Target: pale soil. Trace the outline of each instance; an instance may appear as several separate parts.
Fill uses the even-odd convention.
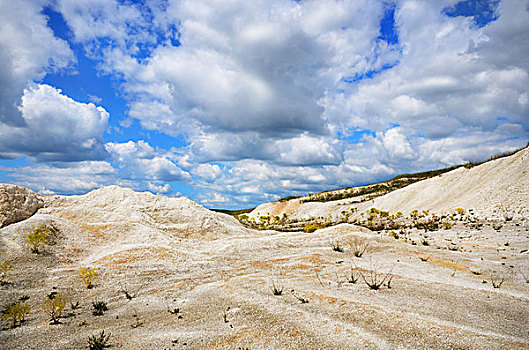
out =
[[[404,239],[346,224],[309,233],[283,233],[245,229],[230,217],[210,212],[185,199],[166,199],[113,187],[83,196],[57,200],[28,220],[0,229],[0,254],[14,261],[15,267],[8,277],[9,283],[0,288],[0,306],[15,301],[22,295],[29,295],[32,313],[22,326],[10,330],[4,322],[0,335],[0,349],[86,349],[88,337],[101,331],[110,332],[112,348],[135,349],[433,349],[506,349],[529,348],[529,285],[523,277],[529,278],[529,223],[520,219],[504,222],[499,233],[486,224],[479,230],[471,230],[462,222],[451,229],[426,233],[430,246],[420,245],[425,233],[414,230]],[[79,301],[81,308],[73,311],[68,305],[59,325],[50,325],[46,316],[38,307],[51,291],[61,292],[72,301]],[[40,222],[53,223],[59,230],[40,255],[31,254],[23,238],[27,228]],[[366,273],[373,270],[392,274],[391,289],[370,290],[360,279],[356,284],[346,283],[344,276],[354,265]],[[94,289],[86,289],[77,275],[80,266],[98,267],[102,276]],[[355,236],[370,245],[363,257],[355,258],[348,244]],[[93,316],[91,302],[97,300],[107,301],[109,310],[102,316]],[[272,281],[284,287],[284,295],[274,296],[271,291]],[[346,249],[343,253],[331,250],[331,242],[338,242]],[[506,280],[499,288],[492,288],[491,277]],[[127,301],[122,288],[137,296]],[[309,303],[301,303],[296,296],[308,299]],[[459,251],[445,249],[452,243]],[[176,308],[181,309],[179,314],[168,313]]]

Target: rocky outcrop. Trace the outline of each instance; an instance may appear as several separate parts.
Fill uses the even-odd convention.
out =
[[[26,188],[8,184],[0,184],[0,228],[26,219],[32,216],[40,208],[44,206],[44,200],[36,193]]]

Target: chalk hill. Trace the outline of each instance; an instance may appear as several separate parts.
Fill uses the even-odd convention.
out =
[[[473,209],[480,215],[489,216],[506,211],[517,212],[529,210],[529,148],[525,148],[512,155],[487,162],[471,168],[460,167],[449,172],[424,180],[412,184],[379,197],[359,203],[352,198],[326,202],[304,202],[309,197],[304,197],[290,200],[263,204],[254,209],[248,216],[257,218],[262,215],[282,216],[285,212],[292,219],[305,219],[321,216],[339,216],[342,211],[356,208],[361,212],[373,207],[394,213],[399,211],[407,213],[415,209],[432,211],[438,213],[447,212],[459,207],[466,209]]]

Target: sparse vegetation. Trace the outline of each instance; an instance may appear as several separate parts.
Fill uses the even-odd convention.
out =
[[[137,328],[143,326],[144,322],[139,319],[137,315],[133,315],[133,317],[135,320],[136,321],[132,324],[131,325],[132,328]]]
[[[92,289],[94,286],[95,282],[99,275],[99,271],[95,268],[87,267],[81,267],[78,275],[81,278],[87,289]]]
[[[316,223],[306,223],[304,227],[304,231],[308,233],[311,233],[315,231],[320,228],[318,224]]]
[[[441,222],[443,228],[446,230],[450,229],[452,227],[452,223],[448,221],[445,221]]]
[[[9,260],[4,260],[0,262],[0,285],[3,285],[7,283],[7,277],[9,272],[13,267],[13,265],[11,261]]]
[[[176,308],[172,309],[168,309],[167,311],[173,315],[177,315],[178,319],[182,319],[183,317],[180,313],[180,308]]]
[[[390,284],[393,277],[390,272],[386,274],[379,272],[377,268],[371,267],[373,268],[365,272],[359,271],[362,278],[368,287],[373,290],[378,290],[382,286],[383,286],[386,281],[388,281],[387,286],[391,288]]]
[[[296,294],[294,289],[292,289],[291,292],[292,295],[303,304],[309,303],[309,299],[308,299]]]
[[[127,300],[131,300],[136,297],[137,293],[137,291],[133,292],[129,291],[129,289],[120,285],[120,291],[123,293]]]
[[[31,309],[30,306],[26,302],[29,297],[27,298],[22,297],[15,303],[11,305],[6,306],[3,312],[2,318],[8,320],[12,328],[14,328],[18,325],[21,325],[22,323],[29,314]]]
[[[461,216],[465,215],[465,211],[464,209],[459,207],[460,208],[456,208],[455,211],[456,214]]]
[[[108,311],[107,303],[103,301],[99,301],[97,300],[93,302],[92,303],[94,311],[92,312],[94,316],[100,316],[104,315],[104,311]]]
[[[334,251],[342,253],[344,252],[344,248],[343,247],[339,241],[334,241],[330,243],[333,250]]]
[[[353,253],[354,256],[359,258],[363,256],[368,247],[368,243],[366,243],[358,238],[359,237],[356,237],[352,240],[351,245]]]
[[[280,296],[283,294],[284,286],[282,282],[279,277],[272,277],[270,281],[270,288],[274,296]]]
[[[505,281],[505,279],[504,277],[500,277],[496,275],[493,273],[490,278],[491,279],[491,283],[494,289],[499,289]]]
[[[360,277],[360,273],[358,268],[351,268],[349,272],[346,276],[346,279],[348,283],[354,284],[358,281]]]
[[[52,324],[58,324],[60,323],[59,319],[61,316],[67,301],[65,297],[60,293],[53,292],[46,296],[44,301],[41,307],[44,312],[50,316]]]
[[[97,335],[93,335],[89,337],[88,342],[89,350],[101,350],[109,347],[108,342],[111,335],[111,333],[107,334],[106,336],[104,330]]]
[[[31,252],[36,254],[40,254],[40,249],[42,245],[48,243],[48,235],[52,232],[52,228],[45,225],[40,225],[37,227],[32,227],[30,231],[28,232],[26,240],[29,243]]]

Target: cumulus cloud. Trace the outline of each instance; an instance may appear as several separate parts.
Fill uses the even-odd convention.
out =
[[[0,124],[0,154],[27,155],[39,161],[66,161],[99,160],[105,158],[106,152],[103,145],[102,135],[107,127],[109,115],[106,110],[91,103],[86,104],[77,102],[61,93],[61,91],[45,84],[41,84],[32,86],[25,90],[19,109],[24,125],[19,127]]]
[[[35,1],[22,0],[18,1],[0,1],[0,59],[1,63],[0,68],[0,123],[12,126],[24,126],[24,122],[17,108],[24,90],[30,81],[42,79],[47,72],[54,71],[67,67],[75,60],[67,42],[55,37],[52,31],[47,25],[46,19],[40,12],[45,2],[40,0]]]
[[[170,184],[158,185],[154,184],[156,183],[149,182],[148,185],[149,192],[150,191],[156,193],[165,194],[171,192],[172,188]]]
[[[372,57],[379,26],[380,4],[364,1],[349,1],[297,2],[279,0],[254,2],[238,1],[226,2],[186,1],[170,2],[164,20],[179,23],[181,46],[163,45],[154,50],[149,58],[141,62],[130,61],[130,56],[111,53],[105,62],[109,69],[123,74],[126,80],[124,86],[132,98],[129,116],[139,120],[144,128],[158,130],[172,135],[185,134],[191,142],[206,144],[212,133],[233,134],[246,134],[237,139],[246,149],[264,140],[292,139],[288,144],[299,142],[299,135],[307,132],[316,136],[329,136],[330,130],[319,100],[330,86],[337,84],[343,76],[365,71],[371,65],[366,63],[366,55]],[[225,158],[232,158],[228,149]]]
[[[58,162],[28,166],[24,166],[19,168],[4,168],[3,171],[8,172],[9,176],[16,184],[30,188],[42,194],[76,194],[85,193],[106,184],[112,184],[118,172],[108,162],[100,161],[83,161],[81,162],[70,162],[66,163]]]
[[[40,12],[41,2],[22,2],[21,10],[2,2],[2,12],[13,15],[0,24],[0,57],[9,64],[0,69],[1,79],[0,157],[16,158],[25,153],[37,161],[62,160],[105,160],[115,166],[115,172],[97,181],[113,181],[133,188],[162,193],[170,191],[172,182],[191,183],[202,191],[196,198],[209,205],[247,205],[288,195],[384,180],[399,173],[426,170],[485,158],[494,153],[523,146],[529,136],[529,48],[526,44],[529,27],[528,0],[505,0],[481,7],[475,17],[458,15],[458,0],[440,2],[411,0],[388,2],[342,0],[302,1],[281,0],[233,1],[174,0],[138,3],[132,2],[93,0],[72,1],[58,0],[53,7],[63,15],[76,44],[81,44],[103,72],[120,78],[120,90],[128,103],[127,117],[120,126],[135,129],[137,120],[144,130],[154,130],[185,141],[185,146],[163,150],[144,141],[110,142],[103,147],[102,136],[109,115],[94,104],[79,104],[48,85],[26,85],[52,69],[66,67],[74,60],[66,42],[53,37]],[[49,135],[48,143],[29,143],[38,136],[36,129]],[[19,26],[24,28],[14,42],[8,33]],[[34,21],[20,22],[22,11],[30,13]],[[382,30],[381,21],[391,28]]]
[[[123,179],[144,181],[150,180],[170,182],[173,181],[181,181],[190,179],[190,174],[177,166],[174,161],[170,159],[170,155],[165,151],[155,149],[146,142],[142,141],[135,142],[130,141],[126,143],[108,143],[105,145],[106,149],[110,154],[112,160],[120,169],[120,175]]]
[[[353,114],[353,118],[343,115],[344,120],[354,126],[375,129],[383,128],[392,123],[397,123],[406,129],[433,139],[448,137],[463,129],[494,130],[499,124],[498,117],[508,115],[510,120],[523,124],[526,130],[517,137],[527,137],[527,118],[529,111],[526,101],[528,78],[526,53],[519,47],[519,38],[528,32],[527,26],[519,22],[521,17],[529,20],[526,1],[504,1],[497,8],[498,19],[482,28],[474,26],[471,18],[461,17],[450,18],[443,14],[443,3],[436,3],[413,1],[402,1],[396,9],[396,20],[402,53],[398,66],[383,72],[371,80],[365,80],[356,88],[350,91],[347,99],[336,100],[344,109]],[[508,58],[508,62],[499,62],[496,56],[504,45],[518,52]],[[507,26],[510,36],[503,34]]]

